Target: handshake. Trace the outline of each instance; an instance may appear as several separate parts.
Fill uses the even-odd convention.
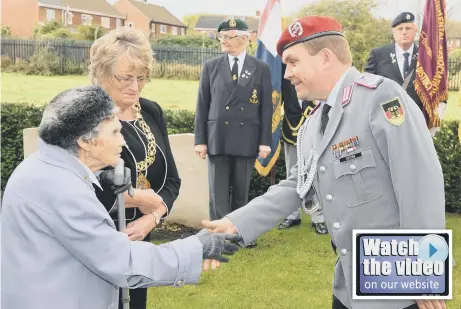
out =
[[[231,221],[227,218],[222,218],[224,219],[216,220],[211,222],[206,220],[202,221],[202,226],[206,227],[196,234],[202,244],[203,248],[203,258],[204,260],[203,267],[204,272],[211,267],[213,270],[219,267],[221,262],[228,262],[228,259],[222,255],[232,255],[238,250],[238,246],[233,243],[237,243],[242,240],[241,236],[237,234],[237,230]]]
[[[219,267],[221,262],[228,262],[228,259],[222,255],[232,255],[238,250],[238,246],[234,243],[238,243],[241,239],[232,223],[229,219],[225,218],[224,219],[213,221],[212,222],[204,220],[202,224],[205,228],[195,235],[202,244],[203,250],[203,260],[204,258],[203,268],[206,272],[211,265],[212,270]],[[131,178],[131,173],[129,168],[125,167],[123,172],[123,183],[116,185],[115,182],[115,173],[114,169],[110,169],[102,171],[99,176],[100,182],[109,185],[114,194],[118,195],[127,191],[130,196],[133,196],[133,190]]]

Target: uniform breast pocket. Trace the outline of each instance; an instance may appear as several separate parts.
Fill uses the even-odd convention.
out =
[[[337,184],[341,192],[341,196],[345,204],[350,207],[354,207],[371,201],[378,198],[382,195],[382,187],[380,186],[373,154],[370,148],[365,148],[334,161],[334,172]]]

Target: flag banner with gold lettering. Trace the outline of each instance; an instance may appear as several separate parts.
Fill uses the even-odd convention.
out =
[[[282,62],[280,57],[278,56],[276,48],[277,42],[282,33],[282,20],[280,0],[268,0],[265,5],[259,24],[256,57],[262,61],[268,64],[271,72],[273,113],[272,120],[272,134],[271,153],[264,159],[258,157],[255,163],[255,167],[259,174],[263,176],[267,176],[275,164],[280,154],[281,148],[281,141],[282,107],[281,101],[282,73]]]
[[[427,0],[425,7],[421,33],[420,32],[418,59],[416,70],[415,89],[423,104],[423,105],[429,116],[429,128],[440,126],[440,119],[437,112],[437,108],[440,102],[446,102],[448,98],[448,74],[447,51],[446,26],[446,4],[445,0]]]

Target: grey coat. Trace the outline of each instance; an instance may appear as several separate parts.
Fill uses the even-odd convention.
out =
[[[114,223],[104,207],[97,198],[85,167],[64,149],[41,142],[39,151],[24,160],[16,169],[10,178],[5,189],[2,210],[2,308],[15,309],[116,309],[118,305],[118,287],[131,288],[166,285],[179,286],[198,282],[201,273],[202,257],[202,245],[196,236],[158,246],[140,241],[130,241],[126,234],[117,231]]]
[[[426,126],[424,118],[418,107],[398,84],[388,79],[370,74],[362,74],[352,67],[343,81],[334,106],[324,136],[320,136],[320,112],[313,112],[305,124],[307,133],[304,137],[302,153],[307,158],[313,146],[320,157],[310,195],[316,192],[322,206],[330,235],[337,247],[339,255],[334,271],[333,294],[350,309],[400,309],[415,302],[406,300],[381,300],[377,301],[361,300],[352,300],[352,229],[441,229],[445,228],[444,185],[442,170],[429,132]],[[292,176],[269,189],[267,193],[253,200],[247,205],[227,215],[238,229],[246,244],[273,227],[296,209],[301,202],[296,190],[297,176],[297,165],[292,170]],[[396,125],[387,122],[381,104],[396,98],[398,99],[404,110],[405,116],[402,124]],[[337,159],[334,155],[331,146],[358,135],[360,142],[356,150]],[[342,103],[343,91],[349,86],[353,86],[352,96]],[[346,155],[361,153],[359,157],[341,161]]]

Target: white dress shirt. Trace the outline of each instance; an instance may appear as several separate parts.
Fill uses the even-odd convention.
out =
[[[245,61],[246,52],[243,52],[243,53],[237,56],[236,56],[238,59],[237,65],[238,63],[238,77],[239,79],[243,68],[244,59]],[[235,56],[228,54],[229,63],[230,67],[231,72],[234,64],[234,60]]]
[[[398,65],[402,78],[404,78],[404,62],[405,58],[404,53],[407,52],[409,53],[408,61],[409,67],[411,64],[414,48],[414,42],[409,49],[405,51],[397,44],[395,44],[396,56],[397,61]]]

